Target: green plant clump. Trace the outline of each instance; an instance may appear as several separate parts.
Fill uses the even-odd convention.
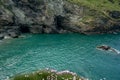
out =
[[[93,9],[101,11],[105,11],[109,10],[110,11],[120,11],[120,1],[118,0],[67,0],[67,1],[78,4],[79,5],[85,6],[90,8]]]

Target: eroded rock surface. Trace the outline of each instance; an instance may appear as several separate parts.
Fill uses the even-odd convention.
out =
[[[66,0],[1,0],[0,3],[0,32],[1,34],[6,33],[8,33],[9,28],[11,30],[12,28],[13,33],[15,33],[13,36],[18,34],[25,33],[72,33],[76,33],[74,32],[87,34],[94,33],[110,33],[119,32],[120,30],[120,19],[119,21],[120,16],[120,12],[118,11],[108,11],[110,17],[103,15],[103,13],[98,12],[98,11],[85,6],[75,4],[70,2]],[[15,28],[14,30],[14,26],[17,26],[16,30]],[[16,31],[18,31],[17,34],[16,33]]]

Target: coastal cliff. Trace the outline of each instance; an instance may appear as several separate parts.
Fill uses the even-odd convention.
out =
[[[120,30],[120,4],[119,0],[100,0],[96,1],[92,0],[93,1],[86,0],[82,1],[84,0],[0,0],[0,37],[3,38],[6,36],[10,36],[14,38],[18,37],[21,33],[81,33],[85,34],[102,33],[110,33],[119,32]]]

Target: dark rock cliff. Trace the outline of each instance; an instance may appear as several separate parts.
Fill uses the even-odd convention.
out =
[[[98,12],[98,11],[85,6],[75,4],[70,2],[66,0],[0,0],[0,33],[4,36],[8,36],[17,37],[22,33],[69,33],[73,32],[82,33],[105,33],[111,33],[117,31],[119,32],[120,30],[120,19],[117,18],[120,18],[120,12],[118,11],[107,11],[109,12],[109,16],[108,16],[103,13]]]

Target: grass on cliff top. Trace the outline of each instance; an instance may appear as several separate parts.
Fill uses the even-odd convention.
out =
[[[66,0],[72,2],[72,3],[76,3],[76,4],[88,7],[92,9],[93,9],[101,11],[120,11],[120,0]]]
[[[17,75],[9,80],[73,80],[73,78],[76,80],[85,80],[85,79],[78,77],[78,76],[66,73],[64,74],[57,74],[56,72],[52,72],[47,70],[42,70],[44,71],[39,71],[32,73],[27,74]]]

